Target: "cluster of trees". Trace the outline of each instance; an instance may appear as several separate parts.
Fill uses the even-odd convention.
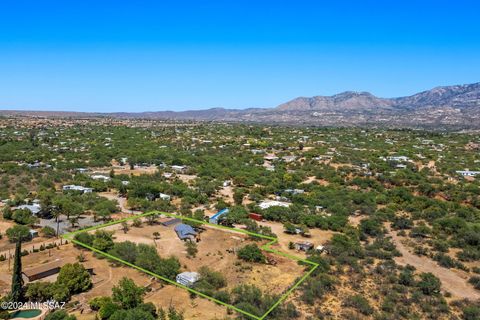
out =
[[[3,213],[3,218],[8,220],[12,220],[18,224],[25,225],[32,225],[36,223],[38,219],[32,215],[31,211],[27,209],[19,209],[13,210],[8,206],[4,208]]]
[[[112,297],[102,296],[93,298],[89,303],[92,310],[97,311],[97,317],[102,320],[184,320],[183,314],[171,307],[166,311],[161,308],[157,309],[153,303],[148,303],[144,302],[144,297],[146,292],[145,288],[136,285],[134,281],[125,277],[120,280],[118,284],[112,288]]]
[[[174,279],[179,272],[181,266],[178,258],[173,256],[166,258],[161,258],[155,247],[147,244],[137,244],[130,241],[118,242],[113,242],[113,233],[103,230],[97,230],[93,235],[86,232],[77,233],[74,238],[78,241],[95,248],[110,255],[114,256],[122,260],[167,278]]]

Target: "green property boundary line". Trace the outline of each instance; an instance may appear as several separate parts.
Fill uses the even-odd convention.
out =
[[[147,274],[184,289],[190,292],[233,310],[257,320],[263,320],[297,288],[303,281],[310,276],[320,264],[272,249],[271,246],[277,243],[278,239],[273,237],[259,234],[245,230],[237,229],[207,222],[166,212],[154,211],[113,221],[107,223],[68,233],[62,236],[63,238],[88,249],[109,258],[141,271]],[[248,312],[209,296],[189,287],[183,285],[140,267],[81,242],[74,239],[74,235],[78,233],[91,231],[117,224],[127,221],[155,214],[162,215],[211,226],[219,229],[223,229],[249,235],[268,240],[271,240],[267,244],[263,245],[261,249],[278,255],[310,265],[312,267],[295,283],[261,316],[257,316]]]

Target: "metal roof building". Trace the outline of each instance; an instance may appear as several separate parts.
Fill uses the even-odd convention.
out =
[[[220,217],[228,213],[230,209],[226,208],[219,211],[213,216],[209,219],[209,222],[214,224],[218,224],[218,221]]]
[[[177,234],[178,237],[182,240],[190,239],[194,239],[197,234],[197,232],[189,225],[184,224],[180,224],[176,226],[175,227],[174,229]]]
[[[183,285],[188,287],[192,287],[200,278],[200,275],[196,272],[185,272],[178,274],[176,277],[176,282]]]
[[[21,205],[13,209],[15,210],[19,209],[21,210],[25,209],[30,211],[33,215],[37,215],[41,210],[41,206],[37,204],[32,204],[34,205]]]

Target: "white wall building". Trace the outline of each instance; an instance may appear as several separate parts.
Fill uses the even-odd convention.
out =
[[[273,200],[263,200],[259,205],[260,208],[263,209],[267,209],[274,206],[288,207],[292,204],[291,203],[279,201]]]
[[[480,175],[480,171],[461,170],[457,171],[456,172],[456,173],[461,175],[464,176],[468,176],[473,177],[477,175]]]
[[[176,282],[183,285],[188,287],[192,287],[200,278],[200,275],[196,272],[185,272],[178,274],[176,277]]]
[[[63,191],[68,191],[70,190],[79,191],[83,193],[89,193],[93,192],[93,188],[89,188],[81,186],[75,185],[66,185],[62,187]]]

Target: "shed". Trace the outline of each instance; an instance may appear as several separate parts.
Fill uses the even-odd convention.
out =
[[[294,246],[296,250],[305,251],[305,252],[313,248],[314,247],[313,243],[305,241],[301,242],[298,242],[294,243]]]
[[[186,166],[182,165],[172,165],[171,168],[175,171],[180,172],[184,172],[187,168]]]
[[[159,193],[159,197],[160,199],[165,201],[169,201],[171,200],[171,196],[167,194],[161,193]]]
[[[178,218],[166,217],[159,219],[159,223],[163,225],[164,226],[168,226],[179,223],[182,221]]]
[[[174,229],[177,234],[177,235],[181,240],[185,240],[189,239],[192,240],[196,238],[197,232],[189,225],[184,224],[180,224],[176,226],[175,227]]]
[[[34,230],[35,229],[30,229],[29,232],[31,238],[35,238],[39,236],[38,231]]]
[[[55,260],[55,261],[45,264],[29,269],[23,271],[22,274],[22,278],[23,278],[25,282],[29,282],[44,278],[55,274],[59,273],[60,270],[64,263],[64,261],[60,259]]]
[[[263,219],[262,215],[255,213],[250,213],[249,216],[249,218],[257,221],[262,221]]]

